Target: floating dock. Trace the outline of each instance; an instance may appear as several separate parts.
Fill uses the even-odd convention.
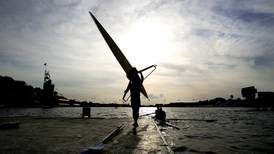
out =
[[[163,140],[159,131],[157,127],[151,118],[144,118],[139,120],[139,127],[135,128],[132,127],[131,123],[126,127],[125,127],[123,131],[118,135],[109,143],[105,146],[104,153],[134,153],[132,154],[148,153],[155,154],[170,153],[167,143]]]
[[[111,140],[104,145],[104,149],[102,153],[162,153],[160,154],[170,153],[168,146],[162,138],[161,134],[151,118],[145,117],[139,120],[139,127],[133,130],[132,119],[125,118],[123,119],[92,119],[70,118],[51,118],[29,117],[15,117],[13,118],[0,118],[0,123],[15,122],[20,124],[20,128],[0,130],[0,153],[75,153],[80,153],[82,150],[97,144],[108,134],[114,129],[122,124],[126,124],[121,132]]]

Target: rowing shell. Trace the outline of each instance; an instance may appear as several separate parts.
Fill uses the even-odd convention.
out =
[[[133,67],[131,65],[122,52],[114,41],[104,28],[95,17],[91,12],[89,12],[93,20],[98,28],[104,39],[108,45],[113,54],[127,75],[130,71],[131,71]],[[145,89],[142,84],[141,91],[141,92],[147,99],[148,97],[147,93]]]
[[[105,146],[104,145],[120,133],[120,132],[125,126],[123,123],[122,125],[118,127],[111,132],[99,143],[94,146],[90,147],[88,149],[84,149],[81,153],[80,151],[80,154],[88,154],[101,153]]]

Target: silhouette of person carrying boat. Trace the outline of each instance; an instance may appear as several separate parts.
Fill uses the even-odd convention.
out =
[[[141,91],[142,85],[144,78],[142,73],[137,71],[137,70],[134,66],[131,71],[127,74],[128,79],[130,80],[128,85],[125,91],[124,90],[123,100],[126,101],[125,98],[125,97],[129,90],[130,90],[131,98],[131,105],[133,113],[133,117],[134,121],[133,125],[134,127],[138,127],[138,121],[137,123],[139,116],[139,109],[141,105],[140,95]],[[139,72],[141,76],[141,79],[138,74]]]

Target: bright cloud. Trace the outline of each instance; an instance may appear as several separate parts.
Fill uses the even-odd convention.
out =
[[[89,15],[87,11],[92,11],[101,23],[113,38],[132,64],[140,69],[152,64],[158,64],[157,70],[146,80],[144,84],[152,99],[152,103],[166,103],[179,100],[195,100],[212,98],[217,96],[228,97],[232,94],[240,97],[240,89],[245,86],[255,85],[261,91],[273,91],[274,84],[273,80],[274,70],[274,26],[274,3],[270,0],[218,1],[188,0],[182,1],[178,0],[164,1],[158,0],[154,1],[140,0],[126,1],[128,0],[94,1],[53,1],[35,0],[19,1],[0,1],[0,65],[1,75],[7,75],[19,80],[24,80],[33,85],[41,87],[43,76],[43,63],[47,62],[54,83],[58,91],[65,96],[82,100],[90,100],[104,102],[120,102],[122,94],[128,82],[124,73],[110,51]]]

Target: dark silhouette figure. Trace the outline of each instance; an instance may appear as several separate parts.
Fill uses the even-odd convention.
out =
[[[125,91],[124,92],[123,100],[125,100],[125,97],[128,91],[130,90],[131,98],[131,105],[133,113],[134,124],[133,125],[134,127],[138,127],[138,121],[137,123],[139,116],[139,109],[141,105],[140,97],[140,93],[141,91],[142,85],[144,78],[141,72],[139,72],[137,70],[134,66],[131,71],[127,74],[128,79],[130,80],[128,85]],[[141,79],[138,74],[139,73],[140,73],[141,77]]]
[[[82,114],[82,118],[84,118],[86,115],[89,119],[90,117],[90,110],[91,112],[90,105],[89,107],[87,102],[83,102]]]
[[[166,115],[165,111],[163,111],[161,106],[157,106],[157,110],[155,112],[155,117],[158,121],[163,122],[167,121],[166,120]]]

